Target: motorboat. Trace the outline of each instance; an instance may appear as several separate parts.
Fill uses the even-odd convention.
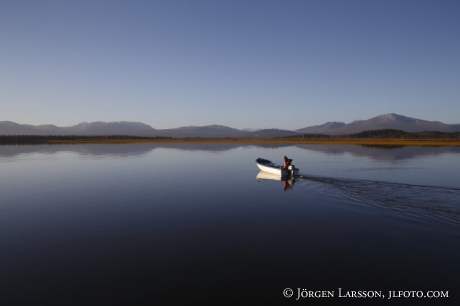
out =
[[[298,175],[299,171],[300,170],[293,165],[291,165],[286,169],[284,168],[280,165],[273,163],[269,160],[268,160],[261,158],[257,158],[256,160],[256,164],[260,170],[274,175],[281,176],[291,176]]]

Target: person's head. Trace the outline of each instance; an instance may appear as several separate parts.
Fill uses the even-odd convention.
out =
[[[288,159],[287,156],[284,156],[284,160],[287,160]]]

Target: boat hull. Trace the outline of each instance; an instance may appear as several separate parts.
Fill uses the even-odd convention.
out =
[[[299,169],[295,168],[296,167],[292,165],[287,169],[282,168],[281,166],[273,163],[271,161],[260,158],[256,159],[256,164],[260,170],[277,176],[287,176],[298,175],[299,171]]]

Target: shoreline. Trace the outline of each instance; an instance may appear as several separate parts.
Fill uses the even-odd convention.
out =
[[[390,145],[413,146],[460,146],[460,140],[456,139],[401,139],[381,138],[337,139],[301,139],[279,138],[179,138],[157,139],[138,139],[134,138],[116,139],[92,139],[53,139],[31,140],[0,142],[0,145],[20,145],[43,144],[74,144],[97,143],[147,143],[151,142],[156,143],[185,143],[189,142],[202,143],[275,143],[298,144],[343,144],[366,145]]]

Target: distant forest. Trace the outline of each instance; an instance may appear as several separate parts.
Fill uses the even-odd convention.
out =
[[[272,139],[331,139],[410,139],[419,140],[428,139],[460,140],[460,132],[451,133],[430,131],[420,132],[406,132],[401,130],[389,129],[379,129],[377,130],[371,130],[353,134],[343,135],[308,134],[302,134],[291,136],[277,137]],[[161,136],[151,137],[120,135],[114,135],[106,136],[102,135],[98,136],[88,136],[76,135],[62,136],[22,135],[10,135],[0,136],[0,144],[37,144],[59,142],[77,142],[81,141],[102,142],[109,142],[113,140],[125,141],[148,140],[174,139],[171,137],[165,137]],[[208,139],[201,137],[194,138],[187,137],[184,139]],[[226,139],[233,139],[230,137],[223,137]]]
[[[107,140],[151,140],[170,139],[173,137],[164,137],[160,136],[154,137],[132,136],[122,135],[111,135],[89,136],[70,135],[60,136],[51,135],[47,136],[39,135],[0,135],[0,144],[35,144],[46,143],[52,141],[73,141],[90,140],[95,141],[99,140],[103,142]]]
[[[431,131],[417,132],[406,132],[402,130],[388,129],[379,129],[375,130],[371,130],[365,131],[359,133],[343,135],[336,135],[314,134],[306,134],[283,137],[279,138],[293,138],[316,139],[382,139],[460,139],[460,132],[456,132],[452,133]]]

